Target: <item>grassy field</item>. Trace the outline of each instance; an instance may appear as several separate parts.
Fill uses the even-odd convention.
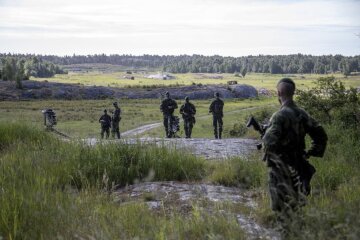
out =
[[[38,127],[43,126],[43,118],[41,110],[45,108],[51,108],[55,110],[57,114],[58,124],[56,128],[60,131],[72,137],[99,137],[100,127],[98,120],[103,112],[103,108],[111,109],[113,100],[90,100],[70,101],[49,100],[45,101],[34,101],[0,102],[0,121],[6,122],[19,121],[33,124]],[[160,100],[155,99],[148,99],[144,100],[119,100],[122,111],[122,119],[120,125],[121,132],[123,132],[149,123],[162,122],[162,114],[159,109]],[[228,137],[230,131],[234,124],[240,121],[244,123],[244,115],[248,115],[249,111],[242,111],[244,108],[257,107],[268,105],[276,104],[275,98],[264,98],[257,100],[226,100],[224,109],[225,113],[224,122],[225,122],[224,137]],[[197,108],[197,122],[194,128],[194,132],[193,137],[212,137],[212,117],[208,112],[208,108],[211,100],[203,100],[199,101],[193,101]],[[165,135],[162,127],[154,130],[144,135],[161,137]],[[179,109],[183,102],[178,100]],[[179,115],[178,110],[175,114]]]
[[[207,162],[202,159],[172,150],[150,146],[113,144],[101,145],[91,148],[75,142],[69,143],[63,142],[32,125],[0,122],[0,182],[1,186],[0,203],[0,237],[7,239],[75,239],[79,238],[104,239],[246,239],[246,235],[239,227],[234,218],[223,212],[243,213],[256,218],[261,224],[276,227],[275,215],[270,210],[266,182],[266,163],[259,161],[260,155],[249,161],[237,158],[221,162]],[[358,215],[360,203],[360,179],[358,173],[360,169],[360,148],[359,133],[329,125],[326,129],[329,135],[329,145],[324,159],[310,159],[317,169],[313,182],[313,192],[306,207],[294,217],[289,234],[289,239],[358,239],[360,235],[360,219]],[[243,186],[252,190],[252,196],[260,206],[256,210],[251,210],[232,204],[220,203],[213,207],[211,212],[207,211],[208,204],[201,199],[193,203],[191,210],[185,215],[177,210],[176,204],[161,211],[151,211],[143,201],[120,203],[109,192],[116,185],[123,186],[145,178],[153,170],[155,174],[152,180],[205,181],[230,186]]]
[[[194,74],[190,73],[184,74],[173,74],[176,79],[168,80],[147,79],[145,74],[132,74],[136,80],[124,79],[125,72],[104,73],[91,71],[93,72],[81,73],[70,73],[66,75],[57,75],[52,78],[30,78],[39,81],[43,81],[67,83],[81,84],[89,86],[93,86],[126,87],[165,86],[169,86],[199,84],[227,84],[227,81],[235,80],[240,84],[249,84],[259,88],[261,87],[273,90],[278,80],[283,77],[287,76],[292,78],[297,84],[299,89],[304,89],[313,86],[313,81],[322,76],[326,76],[328,75],[310,74],[270,74],[248,73],[245,78],[239,77],[235,77],[234,74]],[[348,86],[356,87],[360,86],[360,76],[350,76],[346,78],[341,74],[335,74],[334,76],[344,82]],[[213,79],[217,76],[222,78],[220,79]]]

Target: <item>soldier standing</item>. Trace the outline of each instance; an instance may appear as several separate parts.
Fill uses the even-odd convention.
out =
[[[196,109],[194,105],[189,101],[189,97],[185,97],[185,102],[180,108],[180,114],[182,114],[183,119],[184,123],[184,127],[186,138],[191,138],[192,129],[194,124],[195,124],[195,119]]]
[[[271,200],[271,207],[273,211],[280,213],[279,217],[289,217],[291,213],[295,211],[300,207],[306,204],[306,195],[310,195],[310,181],[316,170],[307,160],[310,156],[322,157],[326,148],[327,136],[323,128],[304,110],[300,108],[294,103],[293,98],[295,90],[295,84],[290,78],[283,78],[278,82],[277,87],[278,98],[281,105],[280,110],[274,113],[270,119],[270,123],[263,137],[263,142],[265,153],[264,158],[269,168],[269,189]],[[305,152],[305,137],[307,133],[312,139],[311,148]]]
[[[214,133],[215,139],[220,139],[222,138],[223,124],[223,119],[222,121],[223,115],[223,110],[224,104],[223,100],[220,99],[220,94],[217,92],[214,94],[215,98],[212,102],[209,108],[209,113],[212,113],[213,117],[213,121]]]
[[[170,93],[168,92],[165,93],[165,98],[162,102],[160,106],[160,109],[163,114],[163,123],[165,128],[166,136],[167,138],[171,138],[173,134],[172,135],[171,127],[173,123],[173,121],[174,115],[173,117],[174,110],[178,108],[176,101],[170,98]]]
[[[111,117],[107,114],[107,110],[105,108],[104,113],[100,118],[99,121],[101,124],[101,137],[103,140],[104,136],[105,131],[106,133],[106,139],[108,139],[110,134],[111,121]]]
[[[112,113],[112,128],[111,133],[112,131],[112,137],[115,138],[115,133],[117,137],[119,140],[120,138],[120,134],[119,125],[121,118],[120,113],[121,115],[121,110],[117,102],[114,102],[113,105],[115,108],[115,109]]]

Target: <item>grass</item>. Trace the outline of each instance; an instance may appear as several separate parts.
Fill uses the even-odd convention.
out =
[[[124,79],[123,76],[127,74],[124,72],[101,73],[94,71],[96,72],[80,73],[70,73],[66,75],[57,75],[52,78],[46,78],[47,81],[52,82],[68,83],[81,84],[90,86],[94,85],[98,86],[121,87],[158,87],[184,85],[201,84],[227,84],[227,81],[235,80],[240,84],[249,84],[259,88],[266,88],[272,90],[279,79],[285,76],[290,76],[296,83],[299,89],[304,89],[313,86],[313,81],[322,76],[326,76],[327,75],[313,74],[272,74],[248,73],[245,78],[235,77],[234,74],[215,74],[216,75],[221,75],[223,79],[213,79],[214,74],[196,74],[189,73],[185,74],[173,74],[176,79],[168,80],[147,79],[144,74],[133,74],[136,80]],[[332,74],[337,78],[343,81],[347,86],[359,87],[360,76],[350,76],[346,78],[341,74]],[[43,78],[30,78],[33,80],[42,81],[46,80]]]
[[[244,211],[257,218],[259,222],[266,225],[275,226],[275,219],[269,208],[269,200],[266,183],[266,167],[259,154],[246,159],[235,158],[220,162],[207,162],[198,158],[161,147],[134,145],[101,145],[94,147],[89,147],[80,143],[70,143],[62,142],[35,127],[14,123],[0,123],[0,183],[1,187],[0,202],[0,236],[6,239],[90,238],[101,239],[127,239],[131,238],[148,239],[242,239],[246,238],[235,220],[226,211]],[[358,173],[360,169],[360,148],[359,133],[328,124],[329,146],[323,159],[310,159],[317,169],[312,183],[313,191],[305,208],[295,216],[290,225],[289,239],[357,239],[360,235],[358,214],[360,203],[360,179]],[[184,215],[174,207],[152,212],[142,201],[119,204],[109,192],[117,186],[121,186],[144,180],[186,180],[197,181],[201,179],[222,185],[246,187],[254,192],[253,196],[260,206],[256,211],[239,209],[235,204],[225,208],[220,206],[209,212],[200,201],[194,203],[190,212]],[[143,200],[154,198],[150,195]]]
[[[56,129],[74,138],[95,137],[100,138],[100,125],[98,122],[104,108],[111,109],[113,100],[78,100],[74,101],[58,100],[47,100],[45,101],[8,101],[0,102],[0,120],[5,122],[22,121],[25,123],[30,123],[40,128],[43,124],[43,118],[41,110],[45,108],[50,108],[54,109],[57,115],[58,122]],[[162,122],[162,114],[159,109],[160,101],[157,99],[143,99],[139,100],[121,99],[119,101],[122,112],[122,119],[120,123],[120,131],[123,132],[147,124],[158,122]],[[264,98],[256,100],[226,100],[224,109],[225,113],[224,121],[225,125],[225,133],[224,137],[229,136],[228,132],[232,129],[234,123],[240,120],[245,121],[241,115],[241,109],[252,107],[256,107],[265,106],[271,104],[276,104],[276,100],[271,98]],[[193,137],[212,137],[212,123],[211,116],[208,111],[211,100],[194,100],[193,102],[197,108],[197,122],[194,128]],[[163,130],[162,127],[146,133],[144,135],[163,137]],[[177,100],[179,109],[184,100]],[[175,115],[180,115],[177,110]]]
[[[235,221],[230,221],[228,217],[220,213],[210,214],[203,210],[194,208],[193,214],[185,217],[175,211],[170,214],[164,212],[157,213],[151,212],[143,203],[135,203],[120,205],[116,203],[112,195],[108,195],[108,190],[145,179],[152,180],[186,180],[193,181],[203,178],[205,167],[204,160],[196,158],[190,155],[152,146],[130,145],[101,145],[94,147],[89,147],[80,143],[75,144],[62,142],[38,129],[20,124],[0,123],[0,140],[1,144],[0,169],[0,183],[1,187],[0,202],[0,236],[9,239],[47,239],[57,238],[68,239],[76,238],[115,239],[144,238],[161,239],[173,236],[177,238],[200,238],[204,236],[219,235],[225,238],[241,238],[241,232]],[[149,172],[153,172],[153,179],[148,179]]]

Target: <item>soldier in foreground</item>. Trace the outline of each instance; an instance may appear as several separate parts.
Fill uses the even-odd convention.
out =
[[[310,156],[322,157],[325,151],[327,140],[327,136],[324,130],[307,112],[300,108],[294,103],[293,98],[295,90],[295,84],[290,78],[283,78],[278,82],[277,87],[278,98],[281,105],[280,110],[274,113],[270,119],[270,123],[263,137],[263,142],[265,154],[264,158],[269,168],[269,189],[271,200],[271,207],[273,211],[280,213],[280,217],[288,217],[302,206],[306,205],[306,196],[310,194],[310,180],[316,170],[307,160]],[[311,147],[307,152],[305,149],[305,135],[308,133],[312,140]]]
[[[165,98],[162,102],[160,106],[160,109],[163,114],[163,123],[165,128],[166,136],[167,138],[171,138],[173,134],[172,135],[171,127],[173,123],[173,121],[174,115],[173,117],[174,110],[178,108],[176,101],[170,98],[170,93],[168,92],[165,93]]]
[[[114,102],[113,105],[115,108],[114,112],[113,110],[112,113],[112,127],[111,131],[112,133],[112,137],[115,138],[115,133],[117,137],[119,140],[120,138],[120,134],[119,125],[121,118],[120,113],[121,115],[121,109],[119,107],[117,102]]]
[[[108,139],[110,134],[111,121],[111,117],[107,114],[107,110],[105,108],[104,113],[100,118],[99,121],[101,124],[101,136],[102,140],[104,137],[104,133],[106,133],[106,139]]]
[[[209,113],[212,113],[213,117],[213,121],[214,133],[215,139],[220,139],[222,138],[223,124],[223,119],[222,121],[223,115],[223,110],[224,104],[223,100],[220,99],[220,94],[217,92],[214,94],[215,98],[212,102],[209,108]]]
[[[180,114],[182,114],[182,116],[184,123],[184,127],[186,138],[191,138],[192,129],[194,124],[195,124],[195,119],[196,109],[194,105],[189,101],[189,97],[185,97],[185,102],[180,108]]]

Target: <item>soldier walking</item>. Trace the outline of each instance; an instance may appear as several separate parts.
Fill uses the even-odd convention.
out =
[[[280,110],[274,113],[270,119],[270,123],[263,137],[263,142],[265,153],[264,158],[269,168],[269,189],[271,200],[271,209],[279,214],[280,220],[282,219],[286,222],[291,213],[295,211],[306,203],[306,195],[310,195],[310,181],[316,170],[307,160],[310,156],[318,157],[322,157],[325,151],[327,140],[327,136],[322,126],[316,121],[304,110],[298,107],[293,100],[293,96],[295,91],[295,83],[289,78],[282,78],[277,85],[277,92],[279,101],[281,105]],[[305,137],[308,133],[312,140],[310,149],[306,151]]]
[[[171,128],[173,121],[174,115],[173,117],[174,110],[178,108],[176,101],[170,98],[170,93],[168,92],[165,93],[165,98],[162,102],[160,106],[160,109],[163,114],[163,122],[165,129],[167,139],[173,137],[173,134]]]
[[[105,108],[104,113],[100,118],[99,121],[101,124],[101,136],[102,140],[104,137],[104,133],[106,133],[106,139],[108,139],[110,134],[111,121],[111,117],[107,114],[107,110]]]
[[[189,96],[185,97],[185,102],[180,108],[180,114],[182,114],[182,116],[184,123],[184,127],[186,138],[191,138],[192,129],[194,124],[195,124],[195,119],[196,109],[194,105],[189,101]]]
[[[215,139],[220,139],[222,138],[223,124],[223,119],[222,121],[223,115],[223,111],[224,103],[222,99],[220,99],[220,94],[217,92],[214,94],[215,98],[212,102],[209,108],[209,113],[212,113],[213,117],[213,121],[214,133]]]
[[[114,112],[113,110],[112,113],[112,127],[111,131],[112,133],[112,137],[115,138],[115,133],[117,137],[119,140],[120,138],[120,134],[119,125],[121,118],[121,111],[120,107],[119,107],[117,102],[114,102],[113,105],[115,108]]]

